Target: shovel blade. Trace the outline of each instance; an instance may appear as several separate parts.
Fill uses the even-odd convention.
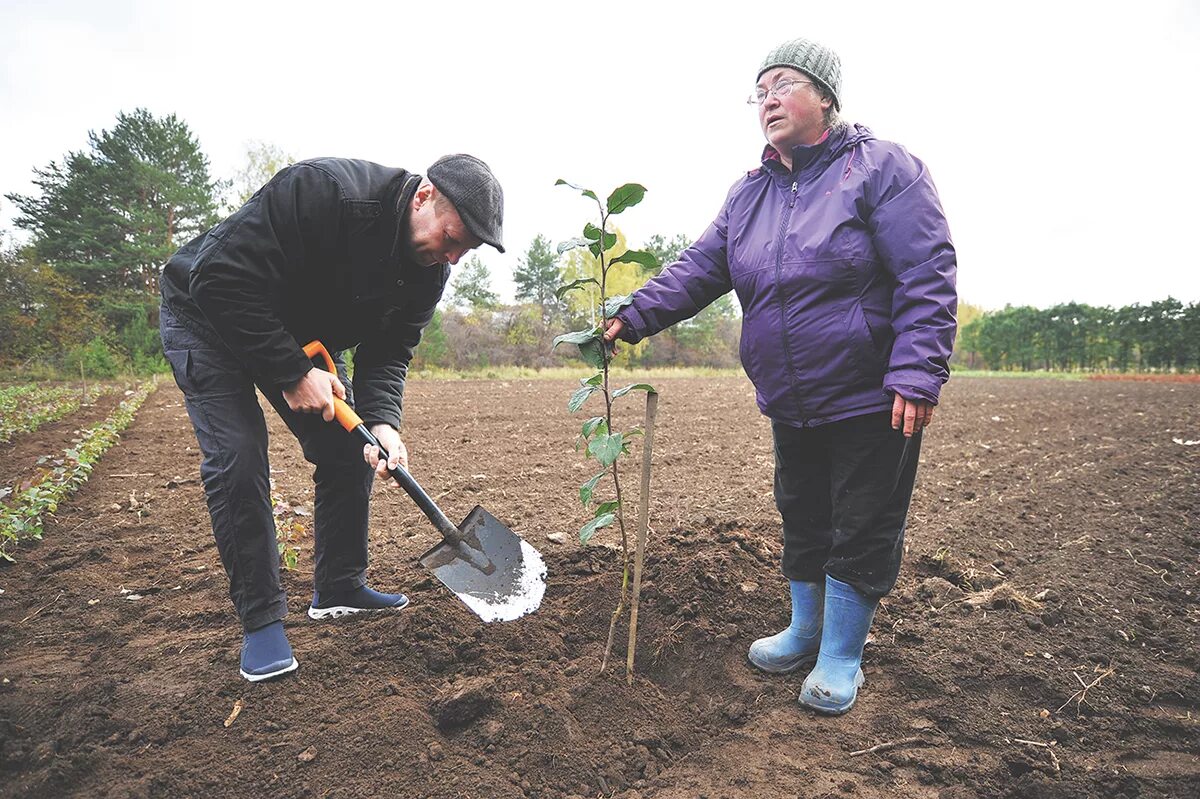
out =
[[[458,527],[464,536],[462,544],[456,545],[443,541],[424,554],[419,560],[448,588],[485,622],[513,620],[536,610],[540,605],[545,589],[546,566],[539,552],[524,541],[483,508],[477,505]]]

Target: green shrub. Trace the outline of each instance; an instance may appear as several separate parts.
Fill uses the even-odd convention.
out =
[[[82,369],[83,374],[92,378],[112,378],[118,375],[121,365],[118,357],[103,337],[97,336],[85,344],[74,348],[68,352],[63,364],[64,373],[70,374],[73,369]]]

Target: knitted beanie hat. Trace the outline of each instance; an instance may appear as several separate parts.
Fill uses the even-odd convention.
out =
[[[841,76],[840,59],[836,53],[820,44],[804,38],[797,38],[779,45],[769,53],[758,70],[757,77],[761,77],[764,72],[775,67],[792,67],[808,75],[819,85],[831,93],[835,110],[840,110]]]

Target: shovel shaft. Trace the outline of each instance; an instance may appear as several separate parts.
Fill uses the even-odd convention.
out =
[[[409,495],[430,520],[448,543],[458,546],[462,541],[463,535],[457,526],[453,524],[435,502],[403,467],[388,468],[388,473]],[[389,456],[376,437],[360,422],[351,431],[365,443],[379,448],[382,459],[386,460]],[[346,405],[342,400],[335,398],[335,405]],[[347,405],[346,411],[354,413]]]
[[[434,525],[448,543],[462,549],[463,535],[431,498],[402,466],[387,470],[394,480],[405,490]],[[377,447],[385,461],[389,455],[374,435],[368,430],[360,417],[346,402],[334,396],[335,420],[345,429],[367,444]],[[311,358],[321,356],[329,372],[336,373],[336,369],[330,354],[320,341],[312,341],[302,349]]]

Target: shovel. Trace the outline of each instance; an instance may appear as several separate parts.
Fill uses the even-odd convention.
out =
[[[394,480],[406,491],[442,535],[443,540],[419,558],[420,563],[431,570],[435,576],[485,622],[514,620],[539,608],[545,589],[546,566],[539,552],[506,527],[485,509],[477,505],[460,525],[455,526],[432,499],[402,466],[387,470]],[[380,448],[382,458],[386,460],[387,454],[353,409],[341,399],[334,397],[335,420],[364,443]],[[318,340],[304,346],[304,351],[311,359],[320,354],[328,371],[336,374],[336,368],[328,351]]]

